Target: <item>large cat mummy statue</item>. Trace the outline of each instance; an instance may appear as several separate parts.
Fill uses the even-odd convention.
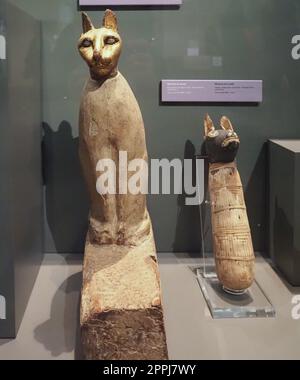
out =
[[[205,152],[208,157],[209,165],[209,178],[208,182],[211,210],[213,245],[214,254],[216,265],[216,271],[221,284],[223,285],[224,290],[232,294],[242,294],[252,285],[254,278],[254,262],[255,258],[253,248],[251,234],[245,202],[242,184],[235,160],[240,143],[240,141],[230,121],[227,117],[222,117],[220,123],[221,129],[216,130],[210,117],[207,114],[204,121],[204,144]]]
[[[85,85],[81,98],[79,122],[79,154],[90,197],[90,212],[84,259],[80,317],[83,352],[86,359],[127,360],[156,360],[168,358],[161,297],[161,292],[155,245],[150,218],[147,209],[145,194],[133,194],[117,191],[111,194],[98,192],[97,181],[102,173],[98,164],[102,160],[112,160],[119,168],[119,152],[127,152],[128,161],[139,159],[147,160],[147,152],[143,120],[138,103],[129,85],[118,69],[118,63],[122,48],[122,40],[118,30],[117,16],[110,10],[106,10],[101,28],[95,28],[87,14],[82,13],[83,32],[78,43],[79,52],[89,67],[90,76]],[[120,171],[116,171],[116,183],[119,184]],[[129,180],[133,172],[127,172]]]

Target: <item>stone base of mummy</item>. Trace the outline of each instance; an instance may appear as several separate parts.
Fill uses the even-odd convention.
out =
[[[105,245],[101,246],[93,245],[88,241],[86,243],[83,272],[83,281],[80,316],[82,349],[86,359],[101,360],[164,360],[168,358],[166,339],[161,300],[160,281],[154,241],[151,234],[139,247],[127,247],[115,245]]]

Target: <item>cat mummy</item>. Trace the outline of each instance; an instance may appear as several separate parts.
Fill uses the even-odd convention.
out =
[[[119,151],[127,152],[128,160],[141,159],[147,161],[147,155],[144,126],[140,109],[136,99],[129,85],[118,69],[118,63],[122,48],[122,40],[118,30],[117,20],[116,16],[111,10],[107,10],[104,16],[102,28],[96,29],[87,14],[82,13],[83,32],[78,42],[78,47],[80,54],[87,64],[90,71],[90,76],[85,85],[81,99],[79,122],[79,153],[90,195],[91,203],[89,222],[89,238],[91,242],[99,244],[137,245],[151,230],[151,224],[146,206],[146,199],[144,195],[124,194],[113,194],[100,194],[95,185],[101,173],[96,170],[98,161],[113,160],[116,166],[119,167]],[[128,179],[134,174],[128,173]]]
[[[146,195],[141,191],[130,193],[123,188],[124,182],[128,184],[135,181],[136,169],[132,172],[122,158],[125,152],[128,162],[147,163],[147,152],[143,119],[138,103],[129,85],[118,69],[118,63],[122,49],[122,40],[118,30],[117,17],[111,10],[107,10],[104,15],[102,28],[95,28],[87,14],[82,13],[83,32],[78,41],[78,49],[89,68],[90,75],[85,84],[81,97],[79,121],[79,154],[90,197],[89,226],[85,244],[80,314],[81,337],[83,354],[86,359],[103,360],[166,360],[168,356],[161,298],[161,293],[155,243],[151,223],[146,204]],[[116,180],[116,191],[105,191],[106,183],[101,179],[113,169],[113,176]]]
[[[217,275],[224,289],[235,294],[243,293],[246,289],[250,287],[254,279],[254,254],[250,229],[244,197],[243,188],[242,184],[235,160],[240,144],[240,140],[232,125],[231,121],[226,117],[222,117],[220,123],[220,129],[216,129],[210,117],[207,114],[204,121],[204,147],[209,163],[209,190],[211,210],[213,246]]]

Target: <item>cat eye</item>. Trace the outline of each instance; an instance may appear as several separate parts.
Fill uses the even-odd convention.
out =
[[[217,130],[213,130],[211,131],[207,134],[208,139],[209,138],[214,138],[218,136],[219,134],[219,133]]]
[[[92,41],[88,39],[84,39],[81,44],[81,46],[87,48],[87,47],[91,47],[93,45]]]
[[[111,37],[107,37],[105,41],[105,44],[110,45],[112,45],[118,42],[119,40],[117,38],[110,36]]]

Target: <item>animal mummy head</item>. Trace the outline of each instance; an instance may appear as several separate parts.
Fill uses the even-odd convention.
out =
[[[95,28],[91,20],[87,14],[83,12],[82,15],[82,24],[83,32],[80,37],[78,43],[78,51],[89,67],[92,79],[98,80],[102,80],[116,75],[118,71],[118,63],[122,47],[122,40],[118,32],[118,24],[116,15],[110,10],[106,10],[101,27],[99,28]]]
[[[211,163],[222,162],[230,162],[234,161],[237,154],[240,143],[239,138],[234,129],[230,120],[225,116],[221,117],[220,124],[221,129],[216,129],[212,120],[208,114],[207,114],[204,120],[204,148],[209,160]]]

